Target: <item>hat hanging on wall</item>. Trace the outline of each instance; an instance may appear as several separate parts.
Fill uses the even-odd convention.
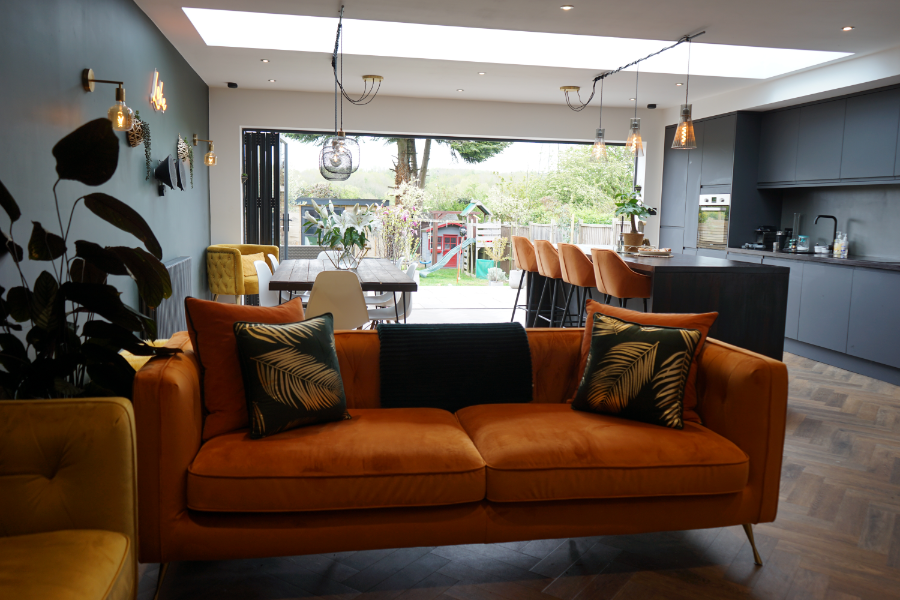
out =
[[[177,178],[175,160],[169,155],[163,161],[162,159],[154,172],[155,177],[159,183],[158,188],[159,196],[166,196],[165,186],[174,189]]]
[[[183,160],[174,160],[175,165],[176,169],[176,185],[181,191],[185,190],[187,182],[187,176]]]

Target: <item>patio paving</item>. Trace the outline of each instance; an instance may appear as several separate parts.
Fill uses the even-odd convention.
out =
[[[485,287],[429,286],[420,286],[418,291],[413,294],[413,310],[408,319],[408,323],[474,323],[509,322],[517,290],[507,286]],[[516,320],[524,325],[525,312],[521,309],[516,311]],[[518,302],[524,303],[526,292],[524,287]]]

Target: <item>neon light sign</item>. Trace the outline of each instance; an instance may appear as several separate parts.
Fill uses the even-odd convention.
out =
[[[154,110],[160,112],[165,112],[167,108],[167,103],[165,98],[163,95],[163,82],[159,80],[159,74],[157,69],[154,73],[151,93],[150,98],[150,103]]]

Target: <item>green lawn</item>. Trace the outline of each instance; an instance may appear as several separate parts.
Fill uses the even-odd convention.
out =
[[[457,269],[444,268],[425,277],[420,276],[419,286],[444,286],[448,285],[473,286],[488,286],[488,281],[484,279],[478,279],[473,276],[468,275],[464,270],[460,270],[459,281],[457,284]]]

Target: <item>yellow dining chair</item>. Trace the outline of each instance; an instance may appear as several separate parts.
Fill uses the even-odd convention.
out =
[[[207,270],[209,287],[215,302],[219,295],[234,295],[236,305],[240,296],[259,293],[258,277],[253,263],[258,260],[264,260],[273,272],[274,268],[267,255],[272,254],[276,259],[280,258],[278,246],[268,245],[240,244],[218,244],[207,247]]]

